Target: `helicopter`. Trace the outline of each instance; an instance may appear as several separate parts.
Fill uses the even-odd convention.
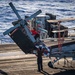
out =
[[[49,46],[47,46],[44,42],[39,39],[39,41],[36,41],[30,30],[29,30],[27,25],[28,25],[27,21],[32,19],[33,18],[34,18],[41,13],[43,12],[40,10],[39,10],[27,18],[23,19],[21,17],[18,13],[15,7],[12,3],[11,1],[9,4],[12,9],[16,15],[18,19],[17,21],[12,22],[13,26],[13,27],[10,28],[3,33],[5,35],[9,35],[12,39],[19,47],[25,54],[35,54],[36,56],[37,48],[41,45],[42,45],[42,49],[44,49],[43,54],[45,56],[51,58],[51,57],[55,57],[56,59],[54,62],[50,61],[49,63],[50,67],[53,67],[54,63],[61,59],[61,58],[72,57],[74,58],[75,56],[75,41],[72,41],[64,43],[64,45],[63,43],[64,41],[64,39],[61,43],[60,31],[61,33],[60,28],[60,23],[64,21],[70,21],[75,20],[75,18],[64,19],[58,20],[47,20],[47,22],[52,23],[57,23],[59,27],[59,30],[58,31],[52,31],[57,33],[58,32],[59,35],[58,40],[59,40],[57,45]],[[47,31],[45,29],[41,29],[41,31]],[[63,45],[62,47],[62,43]]]
[[[65,21],[72,21],[72,20],[75,20],[75,18],[66,18],[66,19],[59,19],[59,20],[47,20],[49,23],[58,23],[56,24],[58,26],[58,30],[54,30],[52,31],[54,34],[58,33],[58,38],[57,38],[57,41],[58,41],[58,49],[55,50],[52,50],[51,54],[53,52],[53,54],[51,55],[52,58],[52,55],[53,55],[53,58],[55,56],[58,59],[56,61],[55,60],[53,64],[59,60],[63,57],[64,58],[64,65],[65,65],[65,59],[67,61],[68,64],[68,60],[66,59],[66,57],[72,57],[72,58],[75,58],[75,50],[74,50],[75,42],[74,41],[70,43],[69,41],[67,44],[64,44],[65,38],[64,35],[65,35],[65,31],[68,31],[68,30],[75,30],[75,27],[72,28],[68,28],[68,29],[63,29],[61,31],[60,26],[61,24],[60,24],[61,22],[65,22]],[[67,39],[74,40],[74,37],[73,38],[71,36],[70,37],[67,37]],[[50,62],[50,64],[49,65],[53,67],[52,63]],[[63,36],[61,37],[61,33],[63,32]],[[71,47],[71,49],[69,49]],[[71,50],[71,49],[73,49]],[[69,47],[69,48],[68,47]],[[71,64],[72,64],[72,63]]]

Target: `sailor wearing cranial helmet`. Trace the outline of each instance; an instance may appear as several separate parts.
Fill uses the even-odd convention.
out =
[[[38,71],[41,72],[39,71],[43,70],[43,68],[42,61],[43,63],[42,58],[43,52],[42,45],[38,45],[40,46],[37,46],[37,61]]]
[[[37,59],[38,71],[39,71],[43,70],[43,66],[42,61],[43,63],[42,58],[42,56],[49,56],[50,52],[50,49],[48,48],[44,45],[38,45],[37,47],[36,45],[37,51],[37,55],[36,53]]]

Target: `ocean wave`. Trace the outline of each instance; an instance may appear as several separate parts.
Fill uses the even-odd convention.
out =
[[[41,9],[42,10],[42,14],[48,13],[48,12],[53,14],[57,16],[57,19],[69,17],[74,17],[75,13],[75,1],[73,0],[20,0],[22,1],[18,0],[6,0],[8,1],[4,0],[0,0],[0,31],[1,33],[8,29],[8,28],[12,27],[12,22],[18,19],[14,13],[9,5],[9,2],[12,2],[18,11],[18,12],[21,16],[23,19],[25,15],[30,15],[37,11],[37,10]],[[73,21],[69,23],[69,22],[62,23],[66,26],[69,27],[71,27],[71,25],[74,26],[75,21]],[[2,33],[0,37],[3,38],[7,37],[6,36],[5,37]]]

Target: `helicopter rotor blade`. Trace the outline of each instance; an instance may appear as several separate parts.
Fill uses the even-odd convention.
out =
[[[9,34],[9,33],[21,25],[19,24],[15,25],[15,26],[10,28],[3,33],[5,35]]]
[[[53,20],[47,20],[47,22],[52,23],[62,22],[75,20],[75,18],[65,18],[65,19]]]
[[[12,9],[20,21],[21,18],[16,9],[12,3],[11,1],[9,4]]]
[[[75,27],[71,28],[70,28],[62,30],[58,31],[60,30],[55,30],[51,31],[54,33],[63,32],[70,30],[75,30]]]
[[[30,19],[34,18],[42,12],[43,11],[39,10],[33,14],[29,17],[24,20],[28,21],[26,20],[32,20]]]

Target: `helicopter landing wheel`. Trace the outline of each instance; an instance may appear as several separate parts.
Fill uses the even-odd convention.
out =
[[[51,68],[53,68],[53,64],[50,60],[50,62],[48,62],[48,66]]]

